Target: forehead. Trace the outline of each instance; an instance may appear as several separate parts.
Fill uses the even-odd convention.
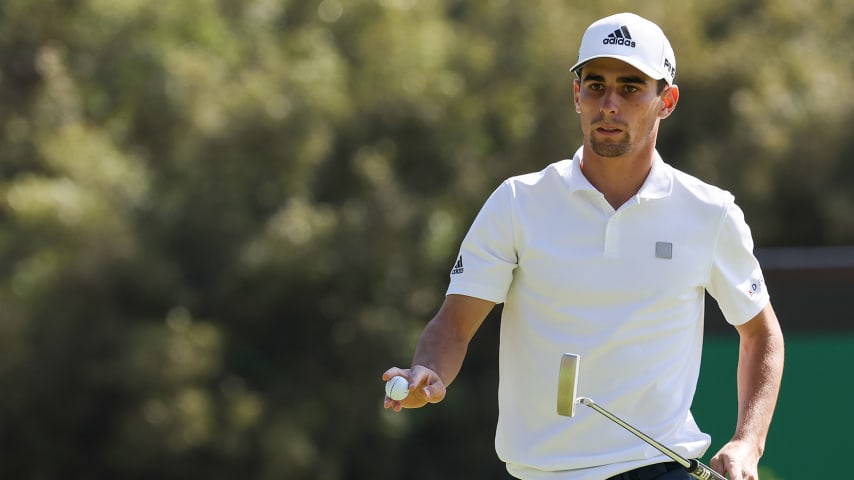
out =
[[[653,79],[631,65],[618,59],[612,58],[596,58],[584,64],[580,71],[582,80],[590,76],[603,77],[608,77],[613,76],[621,78],[632,78],[639,79],[644,82],[655,82]]]

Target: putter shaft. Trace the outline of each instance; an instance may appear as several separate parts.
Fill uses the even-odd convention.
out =
[[[589,398],[585,397],[579,397],[576,401],[585,405],[593,409],[610,420],[633,434],[685,468],[687,472],[696,478],[702,480],[727,480],[722,476],[701,462],[695,459],[687,459],[645,434],[598,405]]]

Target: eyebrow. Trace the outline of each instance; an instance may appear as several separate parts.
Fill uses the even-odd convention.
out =
[[[639,76],[622,76],[617,78],[617,82],[627,84],[638,84],[645,85],[646,83],[645,79]],[[605,76],[593,74],[589,74],[584,76],[583,82],[593,81],[598,82],[605,82]]]

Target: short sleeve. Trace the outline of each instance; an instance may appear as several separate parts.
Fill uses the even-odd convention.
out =
[[[470,296],[498,303],[504,302],[513,277],[513,271],[517,265],[517,253],[515,243],[512,201],[512,185],[508,182],[503,182],[492,194],[483,206],[472,224],[461,245],[460,250],[450,274],[450,284],[446,294],[458,294]]]
[[[731,201],[726,208],[715,244],[708,290],[710,294],[717,302],[727,322],[734,325],[746,323],[762,310],[769,301],[769,293],[758,261],[753,252],[754,245],[750,230],[745,220],[742,210]]]

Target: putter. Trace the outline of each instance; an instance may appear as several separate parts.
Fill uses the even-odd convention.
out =
[[[576,397],[580,355],[567,353],[562,356],[559,373],[557,408],[557,413],[562,416],[573,417],[575,413],[575,404],[580,403],[591,408],[636,436],[682,466],[690,475],[699,480],[728,480],[697,459],[687,459],[645,434],[598,405],[588,397]]]

